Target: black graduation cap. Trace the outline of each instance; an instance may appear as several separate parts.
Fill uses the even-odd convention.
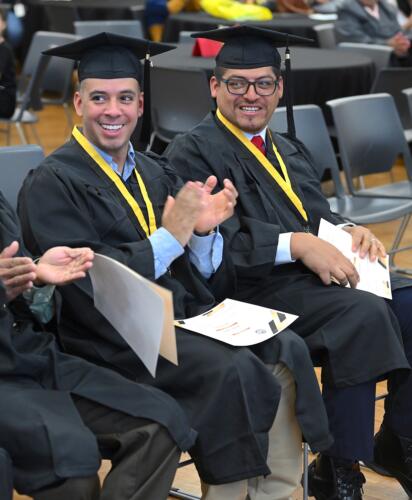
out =
[[[290,55],[289,45],[295,45],[301,43],[313,42],[313,40],[307,38],[249,25],[240,25],[236,26],[191,34],[192,38],[204,38],[219,41],[225,43],[216,57],[216,65],[224,68],[237,69],[249,69],[270,66],[281,69],[281,58],[277,48],[286,46],[285,59],[285,84],[286,102],[288,122],[288,130],[291,135],[295,136],[295,130],[293,118],[293,114],[291,94],[291,78]]]
[[[142,129],[142,142],[147,143],[150,135],[150,57],[172,50],[175,46],[132,37],[123,36],[112,33],[104,32],[60,46],[54,47],[43,52],[43,54],[65,58],[78,61],[78,74],[80,82],[87,78],[111,79],[124,78],[134,78],[142,84],[142,72],[140,59],[145,59],[143,81],[144,85],[145,105],[146,112],[144,117]]]

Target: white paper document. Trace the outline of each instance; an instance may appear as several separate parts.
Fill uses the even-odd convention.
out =
[[[177,352],[173,316],[173,301],[171,292],[147,280],[126,266],[111,258],[100,254],[95,254],[93,267],[89,270],[94,292],[94,304],[99,311],[112,325],[139,357],[151,374],[155,376],[156,368],[159,354],[173,363],[177,365]]]
[[[176,320],[174,325],[212,338],[234,346],[250,346],[267,340],[286,328],[296,320],[298,316],[230,299],[226,299],[215,307],[200,315],[190,318],[182,320]]]
[[[347,232],[321,218],[318,234],[319,238],[323,239],[333,245],[343,253],[354,265],[359,275],[360,280],[356,288],[362,290],[370,292],[387,299],[392,299],[389,268],[389,256],[383,258],[379,257],[373,262],[371,262],[368,255],[361,259],[358,252],[352,252],[352,236]]]

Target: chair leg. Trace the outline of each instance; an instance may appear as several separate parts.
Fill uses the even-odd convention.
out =
[[[19,137],[21,143],[25,145],[29,144],[28,143],[26,135],[23,128],[22,124],[18,122],[15,123],[15,124]]]
[[[308,464],[309,454],[309,445],[305,442],[303,446],[303,476],[302,480],[303,494],[303,500],[308,500],[308,470],[309,462]]]
[[[6,145],[9,146],[10,146],[11,138],[11,124],[9,123],[6,128]]]
[[[170,497],[175,498],[189,500],[200,500],[200,497],[186,493],[178,488],[172,487],[170,490],[169,495]]]
[[[391,248],[389,252],[389,262],[391,270],[401,273],[405,274],[412,275],[412,269],[408,268],[401,268],[396,266],[394,260],[397,253],[408,250],[412,250],[412,246],[410,246],[399,248],[402,239],[411,218],[411,213],[403,217],[399,226],[398,230],[396,234]]]
[[[31,129],[36,142],[36,144],[37,144],[42,147],[42,145],[39,134],[38,135],[37,129],[34,123],[32,124],[31,125]]]

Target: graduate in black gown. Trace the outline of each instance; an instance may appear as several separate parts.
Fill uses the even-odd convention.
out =
[[[0,351],[0,495],[3,500],[13,484],[18,492],[32,496],[36,500],[45,500],[81,498],[85,500],[109,499],[134,500],[158,500],[166,498],[176,469],[181,450],[186,450],[193,445],[197,433],[188,426],[185,415],[174,400],[160,391],[134,383],[114,372],[61,352],[53,335],[46,332],[42,322],[50,320],[54,310],[58,316],[59,305],[58,294],[53,301],[53,287],[33,287],[33,281],[45,283],[62,284],[83,276],[91,263],[94,253],[89,249],[72,249],[65,247],[48,251],[35,265],[22,244],[17,217],[0,192],[0,246],[3,250],[0,255]],[[112,460],[112,468],[101,491],[97,474],[102,457]]]
[[[164,159],[134,151],[128,140],[143,110],[143,97],[140,91],[141,71],[137,57],[144,57],[149,42],[106,34],[101,34],[47,52],[51,54],[80,59],[79,72],[80,87],[74,98],[77,113],[82,116],[82,130],[75,128],[71,140],[52,154],[26,179],[19,198],[19,208],[25,240],[32,251],[40,251],[65,241],[69,246],[88,245],[95,251],[112,257],[173,292],[175,315],[179,319],[205,311],[227,296],[235,283],[231,260],[214,244],[222,238],[213,228],[232,213],[236,193],[229,181],[214,197],[209,194],[216,181],[213,177],[204,184],[182,183]],[[178,367],[161,358],[158,362],[156,378],[152,377],[117,332],[94,307],[90,279],[84,279],[61,289],[63,301],[59,333],[65,349],[102,365],[114,368],[127,377],[164,390],[181,404],[199,437],[190,451],[203,482],[209,485],[202,498],[227,500],[245,496],[246,479],[265,476],[271,472],[267,464],[268,434],[272,427],[280,397],[280,386],[270,369],[248,348],[237,348],[177,329]],[[291,417],[286,420],[279,434],[288,436],[289,420],[298,418],[303,434],[315,449],[326,449],[331,443],[326,416],[306,346],[299,337],[288,331],[274,339],[270,362],[274,365],[283,363],[293,374],[291,388],[298,396],[290,399]],[[165,49],[160,44],[149,44],[152,54]],[[296,454],[301,454],[300,434]],[[230,494],[227,485],[234,485]]]
[[[275,47],[294,41],[294,37],[250,27],[239,27],[212,31],[195,35],[225,42],[216,59],[216,69],[210,83],[211,93],[216,98],[218,111],[209,115],[196,127],[175,139],[166,151],[166,155],[182,178],[202,181],[210,175],[215,175],[221,184],[226,177],[234,182],[239,194],[234,216],[222,228],[236,266],[237,288],[231,297],[283,310],[300,316],[292,327],[306,342],[316,363],[321,365],[324,397],[335,444],[310,467],[310,488],[315,498],[361,499],[361,486],[364,478],[354,464],[358,459],[371,460],[373,452],[373,416],[375,380],[390,373],[397,365],[400,331],[397,320],[384,300],[368,293],[331,284],[331,277],[343,284],[357,285],[357,273],[349,261],[333,247],[316,237],[321,216],[333,224],[345,223],[340,216],[331,213],[327,200],[322,194],[314,165],[306,147],[292,136],[273,133],[266,127],[285,88],[280,72],[280,57]],[[395,372],[390,378],[385,425],[379,436],[391,440],[390,453],[380,453],[410,494],[412,488],[411,449],[412,437],[411,376],[407,382]],[[383,252],[383,246],[365,227],[347,227],[362,255]],[[408,360],[412,361],[412,330],[401,328]],[[395,292],[395,303],[400,303]]]

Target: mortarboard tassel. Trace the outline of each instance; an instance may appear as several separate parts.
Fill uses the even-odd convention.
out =
[[[144,111],[140,139],[140,144],[144,151],[145,150],[150,141],[151,131],[151,110],[150,87],[150,70],[151,64],[150,55],[147,51],[144,62],[143,84],[144,100]]]
[[[285,53],[285,91],[286,107],[287,117],[288,131],[289,135],[295,138],[296,134],[293,112],[293,98],[292,77],[291,66],[290,51],[287,36],[287,43]]]

